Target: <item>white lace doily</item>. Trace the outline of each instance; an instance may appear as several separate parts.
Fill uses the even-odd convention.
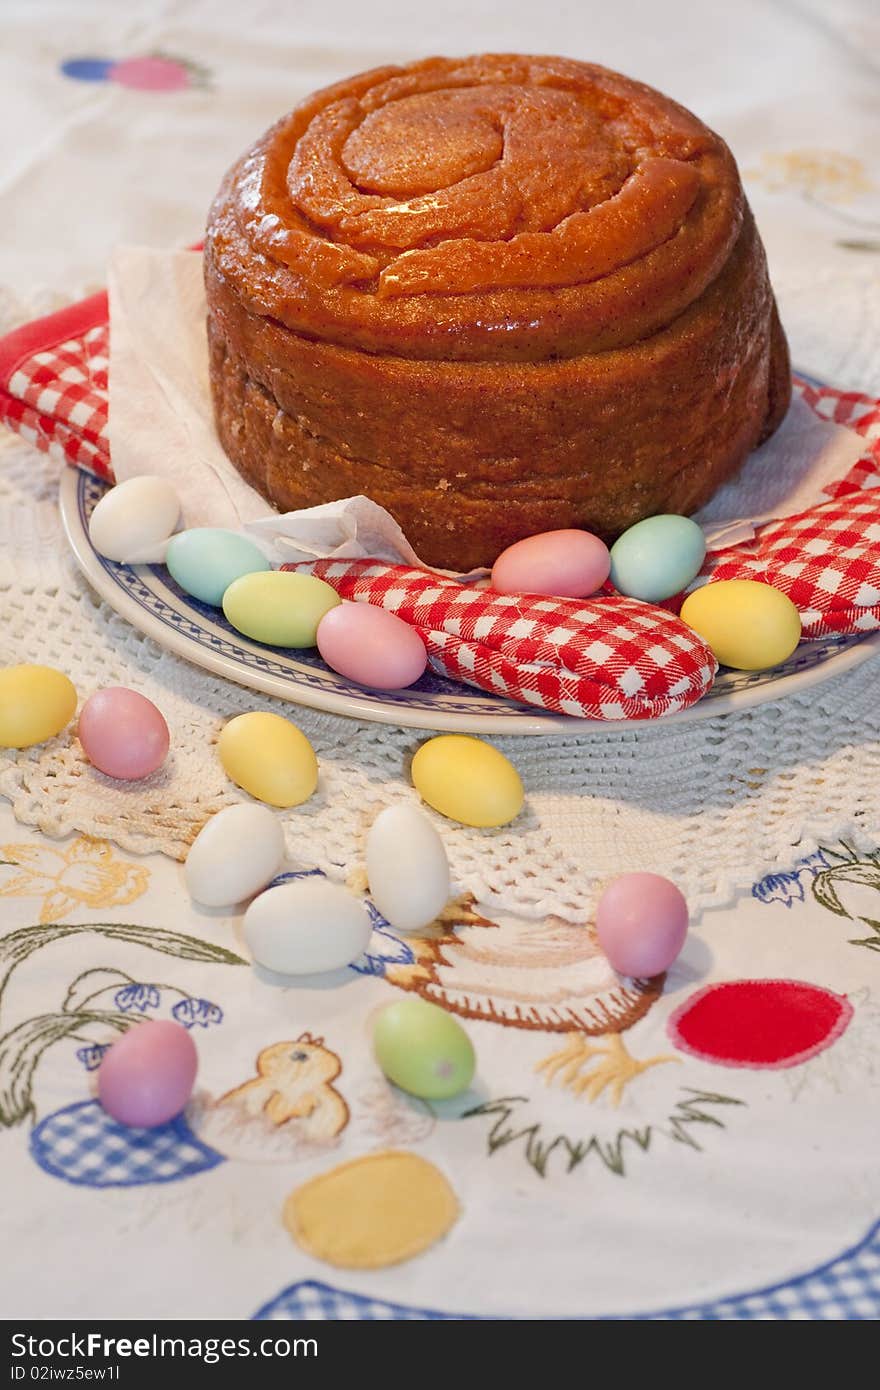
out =
[[[770,705],[692,724],[611,728],[586,735],[495,740],[518,767],[528,791],[527,809],[513,827],[480,832],[438,819],[459,888],[500,909],[581,920],[591,912],[599,883],[613,873],[640,868],[666,873],[682,886],[694,910],[724,903],[763,874],[844,836],[867,847],[880,777],[880,663],[874,659],[855,671]],[[422,736],[412,731],[352,721],[280,704],[205,673],[168,653],[127,625],[86,586],[67,551],[57,511],[58,464],[5,434],[0,452],[0,664],[27,660],[57,666],[71,676],[82,699],[102,684],[124,684],[142,691],[161,707],[172,729],[173,751],[163,770],[141,784],[115,784],[86,763],[72,731],[33,750],[0,752],[0,792],[11,800],[17,818],[53,836],[79,831],[110,839],[131,852],[160,851],[180,860],[207,817],[239,796],[225,777],[212,747],[225,718],[252,708],[274,708],[293,718],[314,744],[322,770],[318,792],[307,805],[283,814],[290,858],[344,879],[361,866],[365,830],[379,809],[395,799],[416,797],[407,775],[408,760]],[[792,337],[810,345],[809,367],[838,382],[868,387],[878,319],[862,312],[871,296],[880,297],[876,279],[859,275],[848,287],[835,280],[838,303],[851,299],[859,332],[843,335],[837,349],[816,331],[828,318],[808,286],[784,285],[781,296]],[[0,319],[22,318],[21,306],[0,298]]]

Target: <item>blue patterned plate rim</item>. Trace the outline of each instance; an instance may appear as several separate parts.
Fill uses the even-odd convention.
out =
[[[248,641],[228,625],[221,612],[195,601],[174,583],[164,566],[131,566],[108,561],[96,553],[88,537],[88,518],[107,485],[85,471],[66,468],[61,480],[60,509],[67,537],[79,567],[101,598],[139,631],[200,668],[285,701],[352,718],[406,727],[484,734],[539,735],[620,730],[632,725],[535,712],[520,704],[455,683],[429,672],[416,685],[399,692],[371,691],[327,669],[317,653],[269,648]],[[880,632],[802,644],[783,665],[761,673],[723,671],[710,692],[692,708],[662,718],[663,725],[717,716],[771,701],[858,666],[880,648]]]

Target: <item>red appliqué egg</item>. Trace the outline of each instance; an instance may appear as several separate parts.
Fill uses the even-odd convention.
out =
[[[668,1024],[669,1037],[681,1051],[720,1065],[756,1069],[782,1069],[803,1063],[833,1044],[842,1035],[852,1018],[853,1008],[846,997],[819,986],[795,980],[758,979],[726,982],[708,986],[696,992],[673,1013]]]

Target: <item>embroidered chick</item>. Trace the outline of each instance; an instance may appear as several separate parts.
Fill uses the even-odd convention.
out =
[[[255,1117],[261,1114],[275,1126],[282,1126],[292,1119],[301,1119],[303,1132],[311,1139],[322,1140],[335,1138],[348,1124],[349,1112],[346,1102],[331,1083],[341,1072],[341,1062],[337,1055],[323,1046],[323,1038],[315,1038],[304,1032],[297,1040],[276,1043],[262,1050],[257,1057],[257,1076],[224,1094],[216,1104],[242,1107],[249,1116]]]

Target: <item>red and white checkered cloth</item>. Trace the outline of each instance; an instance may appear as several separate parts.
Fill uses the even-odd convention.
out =
[[[451,677],[541,707],[596,718],[630,719],[651,717],[693,703],[712,682],[714,663],[702,643],[676,618],[674,602],[659,609],[611,595],[587,601],[515,599],[458,585],[418,571],[366,562],[345,563],[324,574],[343,595],[382,604],[421,628],[436,666]],[[846,475],[826,490],[829,500],[795,517],[765,525],[751,542],[709,556],[699,582],[735,578],[758,579],[786,591],[800,611],[806,638],[863,632],[880,627],[880,401],[860,393],[839,391],[795,377],[794,388],[818,415],[849,427],[865,437],[865,453]],[[108,430],[108,332],[106,295],[102,293],[0,339],[0,418],[41,449],[112,482]]]
[[[764,582],[786,593],[800,612],[803,637],[809,639],[871,631],[880,627],[880,491],[876,477],[869,490],[847,491],[796,516],[762,526],[754,541],[709,556],[700,579],[705,580],[753,579]],[[861,460],[851,472],[865,475]]]
[[[0,419],[38,448],[71,465],[85,468],[112,483],[108,427],[109,324],[107,295],[102,292],[52,315],[28,324],[0,340]]]
[[[673,614],[651,605],[616,595],[584,600],[499,594],[404,566],[366,560],[326,560],[283,569],[305,569],[329,583],[343,598],[375,604],[394,613],[422,633],[433,666],[449,678],[544,709],[592,719],[623,720],[647,719],[689,707],[712,685],[717,666],[708,646]]]

